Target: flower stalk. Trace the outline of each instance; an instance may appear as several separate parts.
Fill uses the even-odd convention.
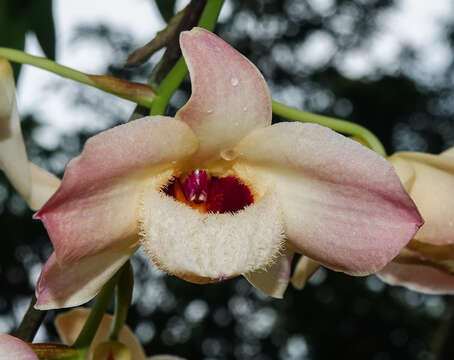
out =
[[[33,350],[40,360],[81,360],[85,358],[76,350],[69,347],[65,345],[57,344],[52,344],[41,343],[37,344],[29,344]]]
[[[330,128],[335,131],[351,136],[357,137],[365,141],[370,147],[374,151],[384,157],[388,156],[387,155],[384,147],[377,137],[371,132],[363,126],[350,122],[325,116],[302,111],[283,104],[274,100],[272,102],[272,109],[274,114],[296,121],[315,123]]]
[[[155,98],[156,94],[153,88],[147,85],[135,82],[132,82],[107,75],[95,75],[87,74],[57,63],[46,58],[31,55],[19,50],[0,47],[0,56],[1,56],[11,61],[34,66],[61,76],[96,88],[147,107],[150,107],[153,99]]]
[[[172,95],[180,85],[183,80],[188,73],[188,69],[182,56],[159,85],[157,89],[158,96],[153,101],[151,108],[151,115],[160,115],[164,113]],[[209,0],[206,5],[198,22],[198,26],[206,29],[212,31],[216,25],[218,17],[222,7],[224,0]]]
[[[84,356],[88,353],[89,348],[98,329],[99,325],[110,302],[116,285],[120,277],[127,267],[127,263],[105,284],[97,296],[88,318],[78,337],[72,346]]]
[[[123,267],[123,269],[119,275],[118,283],[115,289],[115,302],[114,319],[110,331],[109,340],[114,341],[118,341],[119,336],[120,332],[124,325],[127,317],[129,306],[131,302],[134,282],[133,272],[129,260]]]

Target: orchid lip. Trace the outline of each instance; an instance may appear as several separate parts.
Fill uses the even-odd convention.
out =
[[[224,213],[228,212],[233,213],[243,209],[254,202],[254,198],[251,191],[248,186],[235,176],[231,175],[223,177],[210,176],[207,170],[197,169],[182,177],[173,179],[160,190],[166,194],[198,210],[203,213]]]

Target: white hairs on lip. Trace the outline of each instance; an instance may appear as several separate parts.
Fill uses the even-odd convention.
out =
[[[170,197],[153,190],[144,194],[141,224],[141,242],[146,252],[159,267],[168,272],[182,277],[186,275],[190,276],[215,279],[233,276],[265,268],[272,264],[282,249],[284,240],[284,232],[281,209],[273,193],[268,193],[258,201],[235,213],[201,213]]]

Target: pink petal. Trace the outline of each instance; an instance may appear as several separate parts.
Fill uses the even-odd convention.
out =
[[[45,310],[76,306],[86,303],[96,295],[102,287],[130,257],[137,250],[137,246],[124,249],[110,250],[97,255],[87,257],[76,263],[65,266],[61,266],[57,263],[55,253],[53,253],[44,266],[36,286],[36,291],[37,301],[35,307],[41,310]]]
[[[291,270],[291,264],[294,254],[292,250],[287,249],[284,253],[281,254],[279,258],[275,260],[274,264],[266,270],[261,270],[245,274],[244,275],[246,278],[252,285],[266,294],[276,298],[282,298],[288,286],[290,280]]]
[[[450,294],[454,293],[454,275],[439,270],[430,266],[410,264],[403,264],[392,262],[380,271],[377,275],[385,282],[391,285],[399,285],[404,286],[412,290],[430,294]]]
[[[81,155],[69,163],[60,188],[34,217],[43,221],[53,243],[57,259],[60,264],[74,262],[86,256],[96,254],[106,249],[128,243],[133,245],[137,240],[139,198],[144,186],[161,186],[153,183],[153,179],[172,167],[178,166],[177,161],[182,160],[197,150],[198,142],[190,128],[184,123],[171,118],[158,116],[143,118],[114,128],[101,133],[88,140]]]
[[[176,117],[190,125],[197,135],[200,141],[200,157],[217,157],[222,150],[228,150],[242,138],[254,129],[268,126],[271,122],[271,104],[269,92],[263,77],[255,66],[241,54],[214,34],[201,28],[195,28],[188,32],[183,32],[180,37],[180,45],[190,73],[192,86],[192,95],[187,104],[177,112]]]
[[[255,176],[254,183],[266,183],[276,191],[280,197],[286,226],[286,234],[293,245],[302,253],[330,268],[356,275],[363,275],[377,271],[394,258],[413,236],[423,222],[414,204],[405,191],[389,163],[375,153],[356,142],[316,124],[280,123],[267,128],[256,130],[243,140],[235,150],[242,161],[246,162]]]
[[[15,337],[5,334],[0,333],[0,360],[12,360],[10,359],[19,360],[39,360],[38,356],[35,353],[29,345],[23,341]]]
[[[454,158],[449,150],[440,155],[406,152],[397,153],[389,158],[402,182],[413,200],[416,204],[425,221],[424,225],[415,236],[416,240],[423,242],[437,245],[454,244]]]
[[[21,132],[19,116],[15,96],[15,90],[13,74],[10,64],[6,59],[0,57],[0,169],[4,171],[6,176],[19,193],[27,200],[29,198],[31,190],[31,181],[28,162],[23,137]]]
[[[60,337],[65,344],[70,345],[74,343],[83,327],[90,313],[90,309],[86,308],[78,308],[58,315],[55,320],[55,326]],[[144,351],[140,343],[128,326],[124,326],[120,332],[118,340],[130,349],[133,360],[145,360],[146,358]],[[108,340],[111,324],[114,318],[110,315],[105,313],[97,331],[89,350],[89,359],[91,359],[93,351],[97,345]]]

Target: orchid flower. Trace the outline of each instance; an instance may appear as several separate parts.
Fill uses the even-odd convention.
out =
[[[109,347],[114,351],[120,349],[122,353],[124,348],[130,350],[130,360],[146,360],[147,358],[143,349],[140,343],[128,326],[124,326],[120,332],[118,342],[109,342],[108,339],[113,318],[110,314],[105,314],[102,319],[95,336],[91,344],[87,359],[91,359],[102,360],[102,358],[92,356],[99,350],[109,351]],[[69,345],[74,343],[83,327],[90,313],[90,309],[86,308],[77,308],[58,315],[55,320],[55,326],[60,337],[65,344]],[[147,359],[152,360],[185,360],[181,358],[171,355],[155,355]],[[113,360],[119,360],[124,358],[113,356]],[[124,343],[124,347],[117,346]]]
[[[28,161],[20,126],[20,122],[16,102],[14,80],[12,69],[8,61],[0,57],[0,169],[4,171],[6,176],[12,184],[27,202],[32,210],[38,210],[44,203],[55,191],[58,187],[60,182],[55,176],[36,166]]]
[[[25,342],[13,336],[6,334],[0,333],[0,360],[8,360],[12,359],[19,360],[39,360],[38,356],[35,353],[31,347]]]
[[[393,155],[388,159],[393,165],[404,186],[414,201],[425,220],[425,224],[394,261],[386,266],[378,275],[382,279],[389,284],[405,286],[413,290],[428,293],[454,293],[454,169],[454,148],[450,148],[439,155],[411,152],[401,152]]]
[[[252,284],[274,297],[282,297],[290,277],[290,264],[294,252],[301,253],[332,269],[354,275],[365,275],[380,270],[407,244],[422,223],[420,215],[388,162],[370,150],[328,129],[314,124],[282,123],[271,125],[271,100],[265,81],[255,66],[221,39],[206,30],[196,28],[181,34],[180,45],[191,76],[192,96],[174,117],[157,116],[147,117],[105,131],[88,140],[81,155],[68,164],[61,186],[35,215],[46,226],[55,250],[44,267],[37,285],[37,309],[48,309],[79,305],[91,299],[103,285],[141,245],[156,265],[167,272],[194,283],[213,282],[244,274]]]
[[[142,346],[128,326],[123,326],[122,330],[120,331],[118,341],[108,341],[111,325],[113,321],[113,317],[109,314],[105,314],[101,321],[86,357],[87,360],[163,360],[185,360],[182,358],[171,355],[156,355],[147,358]],[[87,308],[78,308],[58,315],[55,320],[55,326],[60,338],[64,344],[69,345],[73,344],[77,338],[87,320],[91,310]],[[0,360],[38,360],[39,358],[32,346],[19,339],[10,335],[0,333]],[[35,350],[42,345],[51,345],[53,344],[39,344],[35,346]],[[64,352],[63,347],[59,351]],[[66,358],[62,353],[62,358]]]

